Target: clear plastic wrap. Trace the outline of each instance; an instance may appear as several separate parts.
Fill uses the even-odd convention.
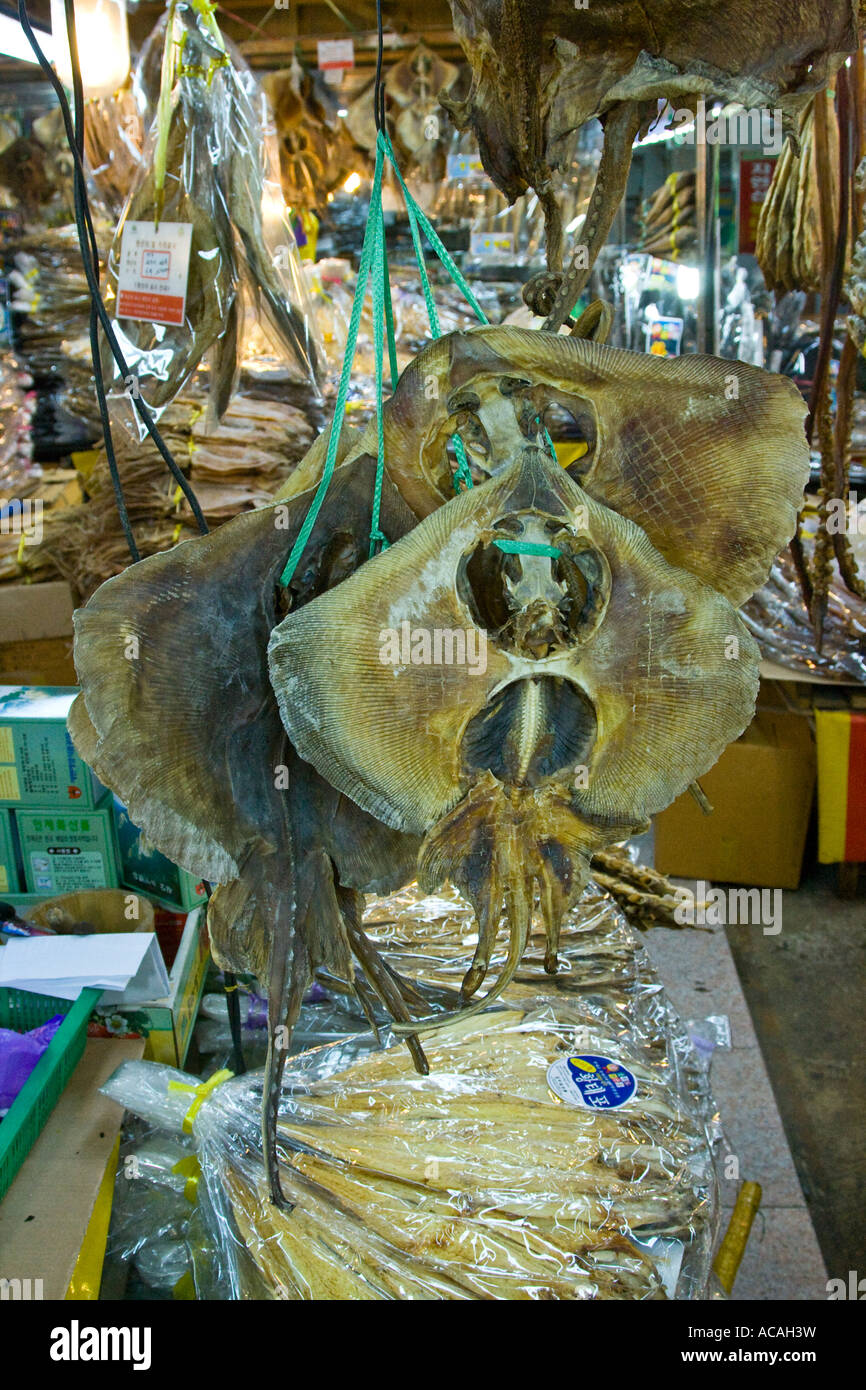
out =
[[[209,362],[208,418],[212,428],[222,417],[237,382],[244,314],[242,290],[249,296],[282,353],[287,354],[317,395],[318,348],[313,318],[295,242],[279,189],[278,162],[266,103],[246,65],[222,39],[207,6],[175,5],[165,30],[167,71],[177,46],[175,78],[145,143],[142,167],[119,222],[109,258],[106,304],[115,315],[123,232],[130,221],[192,224],[192,240],[182,324],[173,325],[115,316],[112,322],[132,378],[120,381],[120,372],[106,346],[102,366],[118,400],[137,394],[156,416],[174,399],[203,358]],[[123,417],[135,435],[142,432],[130,400]]]
[[[251,1074],[222,1084],[203,1102],[193,1126],[201,1168],[200,1199],[218,1257],[218,1296],[290,1299],[639,1299],[707,1297],[719,1206],[707,1126],[714,1111],[704,1072],[645,955],[612,903],[591,893],[568,917],[560,954],[562,970],[553,980],[542,973],[541,923],[515,979],[494,1011],[448,1024],[425,1040],[431,1075],[417,1076],[407,1050],[398,1044],[379,1051],[370,1033],[323,1044],[290,1061],[277,1120],[282,1186],[294,1209],[284,1213],[270,1204],[260,1154],[261,1075]],[[389,960],[444,1002],[472,955],[472,915],[454,894],[425,898],[409,890],[370,905],[366,929],[388,942]],[[635,1092],[621,1107],[581,1103],[567,1086],[582,1067],[598,1092],[598,1073],[633,1079]]]
[[[786,549],[774,562],[769,578],[741,610],[743,620],[760,645],[762,656],[796,672],[810,672],[843,682],[857,681],[866,684],[866,603],[850,593],[835,571],[829,594],[821,653],[816,649],[814,632],[790,554]],[[856,555],[866,551],[866,537],[851,534],[850,539]],[[861,571],[866,560],[865,553],[860,561]]]

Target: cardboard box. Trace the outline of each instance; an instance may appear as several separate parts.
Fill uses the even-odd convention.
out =
[[[0,586],[0,683],[6,685],[75,686],[76,676],[72,655],[74,601],[69,584],[63,581],[41,584],[9,584]]]
[[[7,895],[17,893],[22,885],[14,834],[14,826],[11,812],[0,808],[0,894]]]
[[[15,812],[15,822],[24,870],[24,885],[27,892],[50,896],[90,889],[113,888],[118,885],[118,868],[114,837],[113,814],[110,797],[96,810],[52,808]]]
[[[714,810],[706,817],[687,792],[655,818],[655,867],[673,877],[765,887],[796,888],[800,882],[803,854],[815,787],[816,765],[814,743],[808,720],[800,715],[759,710],[749,730],[723,752],[717,764],[699,780]]]
[[[164,999],[127,1006],[121,1005],[97,1007],[95,1014],[105,1020],[107,1029],[115,1033],[124,1030],[142,1033],[146,1039],[145,1058],[182,1068],[186,1058],[204,986],[209,956],[209,945],[203,908],[192,912],[188,915],[180,945],[169,976],[169,993]]]
[[[98,1089],[124,1061],[140,1059],[143,1046],[140,1040],[92,1039],[48,1120],[0,1206],[0,1278],[10,1281],[7,1297],[51,1300],[97,1298],[113,1188],[117,1141],[124,1112],[122,1106],[100,1094]],[[82,1279],[82,1253],[95,1222],[101,1229],[101,1249],[94,1250],[88,1279]]]
[[[0,807],[74,807],[78,809],[94,809],[105,795],[105,789],[76,752],[66,727],[67,714],[78,692],[75,687],[0,686]]]
[[[165,905],[176,910],[188,911],[204,902],[206,898],[204,884],[157,851],[144,848],[141,831],[132,821],[119,799],[115,796],[113,800],[120,878],[121,884],[154,898]]]

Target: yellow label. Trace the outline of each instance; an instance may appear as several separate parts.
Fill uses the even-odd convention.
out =
[[[9,801],[17,801],[21,799],[17,770],[15,766],[0,766],[0,800]]]
[[[0,763],[14,763],[15,759],[12,734],[12,730],[10,726],[2,726],[0,729]]]
[[[7,871],[4,865],[0,864],[0,891],[5,892],[9,892],[9,881]]]

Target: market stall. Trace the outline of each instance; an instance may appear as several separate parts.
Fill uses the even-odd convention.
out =
[[[22,4],[0,114],[0,1274],[5,1295],[120,1302],[538,1300],[714,1306],[776,1297],[824,1301],[863,1245],[863,1221],[812,1188],[812,1121],[785,1089],[791,1061],[755,982],[754,955],[833,896],[840,915],[857,903],[866,845],[866,684],[864,266],[866,71],[857,5],[828,3],[623,6],[615,3],[244,6],[242,15],[201,0],[140,3],[128,21],[123,0],[51,1],[51,19]],[[802,1014],[805,1051],[862,1017],[862,978],[831,1002],[793,984],[781,1008]],[[56,1186],[83,1152],[79,1195],[53,1260]],[[838,1076],[827,1084],[840,1115],[861,1093]]]

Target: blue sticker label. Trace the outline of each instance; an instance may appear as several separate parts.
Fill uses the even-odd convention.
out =
[[[548,1069],[547,1080],[551,1090],[565,1102],[579,1107],[597,1110],[619,1108],[635,1095],[637,1087],[634,1075],[620,1062],[612,1058],[591,1054],[576,1054],[556,1060]]]

